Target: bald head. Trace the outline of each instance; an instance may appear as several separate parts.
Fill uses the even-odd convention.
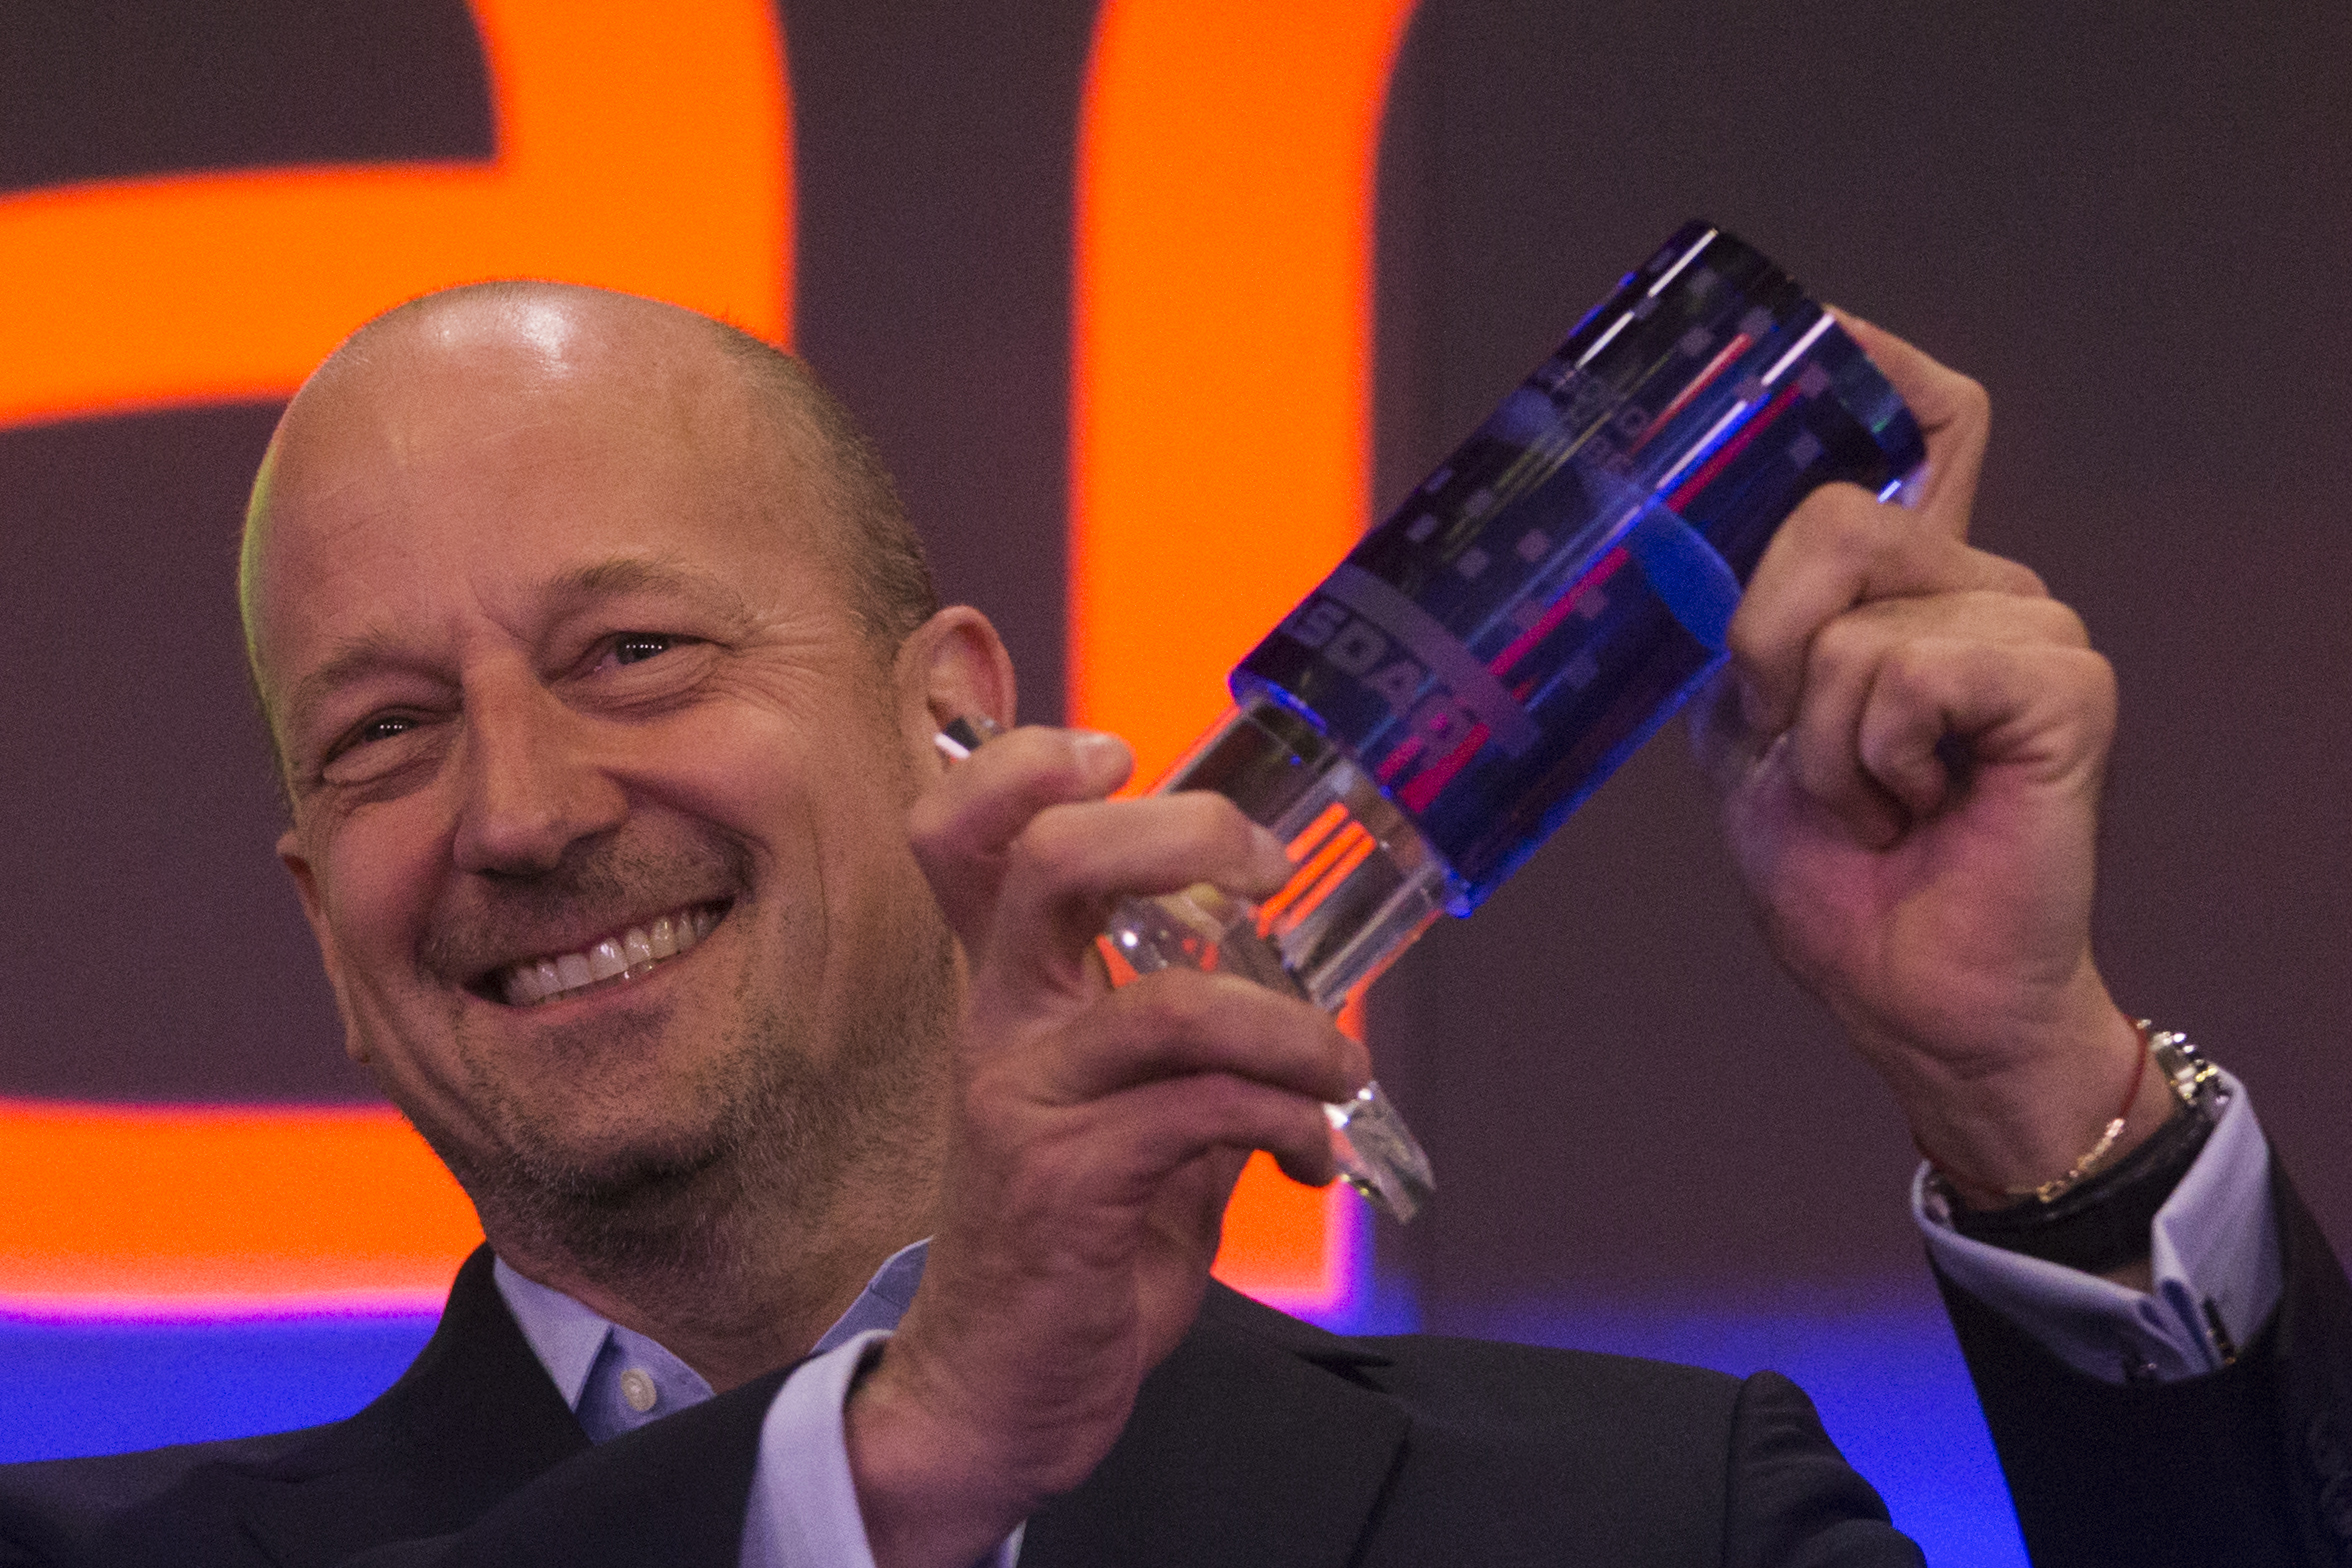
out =
[[[884,467],[845,410],[795,358],[739,329],[675,306],[572,284],[494,281],[446,290],[404,304],[359,328],[305,383],[282,419],[255,480],[241,550],[239,594],[249,660],[275,738],[281,701],[272,684],[271,619],[286,612],[277,569],[290,532],[308,529],[320,509],[308,504],[356,482],[355,465],[379,467],[435,438],[498,442],[533,424],[571,419],[599,439],[661,453],[775,525],[780,546],[808,548],[833,571],[859,627],[884,655],[938,608],[929,572]],[[514,482],[531,482],[524,464]]]

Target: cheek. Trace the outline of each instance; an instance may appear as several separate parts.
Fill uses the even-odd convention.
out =
[[[633,736],[624,770],[629,787],[644,800],[704,821],[744,840],[788,882],[820,873],[827,875],[846,844],[893,838],[903,851],[905,832],[897,773],[876,750],[871,735],[836,720],[750,709],[746,705],[687,714]]]
[[[441,865],[446,861],[446,835],[437,830],[436,819],[411,799],[370,807],[337,826],[328,844],[320,892],[323,908],[344,966],[346,984],[359,991],[373,990],[387,980],[410,975]]]
[[[941,921],[932,892],[913,856],[908,839],[903,787],[894,773],[869,773],[817,818],[816,827],[836,981],[854,988],[917,958],[929,931]]]
[[[930,901],[906,839],[907,785],[894,746],[897,737],[842,715],[829,725],[798,725],[767,714],[758,722],[729,721],[679,727],[660,748],[669,761],[643,776],[644,787],[672,807],[723,827],[753,845],[768,892],[788,907],[778,917],[823,944],[825,969],[842,970],[840,943],[865,944],[906,921],[908,900]]]

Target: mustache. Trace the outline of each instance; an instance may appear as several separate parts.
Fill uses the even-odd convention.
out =
[[[492,969],[539,954],[569,950],[611,930],[616,922],[657,916],[686,906],[733,900],[750,887],[751,855],[740,843],[693,841],[661,846],[589,841],[568,845],[560,861],[543,873],[460,877],[443,895],[428,918],[417,954],[424,971],[468,984]]]

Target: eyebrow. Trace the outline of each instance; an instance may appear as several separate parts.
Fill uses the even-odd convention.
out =
[[[558,576],[548,585],[547,596],[560,607],[643,592],[668,592],[714,600],[732,620],[744,624],[755,618],[749,605],[736,588],[720,575],[665,557],[618,557],[575,568]]]
[[[640,593],[674,593],[712,601],[734,626],[746,626],[756,619],[752,608],[734,586],[716,574],[667,558],[618,557],[570,569],[550,580],[541,591],[541,599],[554,614],[561,615],[599,601]],[[377,666],[400,662],[405,637],[389,625],[377,625],[338,643],[327,659],[295,684],[285,709],[290,733],[299,733],[313,710],[340,686]]]
[[[387,626],[376,626],[358,635],[342,640],[326,661],[296,682],[288,698],[285,713],[288,736],[300,736],[313,710],[338,688],[364,671],[396,659],[401,635]]]

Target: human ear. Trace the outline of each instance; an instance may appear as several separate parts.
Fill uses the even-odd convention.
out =
[[[348,1001],[340,957],[317,885],[315,872],[304,849],[298,830],[290,827],[281,835],[276,847],[278,857],[293,879],[307,921],[320,950],[321,958],[345,1032],[347,1055],[356,1063],[365,1065],[371,1060],[355,1026],[353,1013]]]
[[[1015,721],[1016,679],[1011,659],[993,625],[980,612],[965,605],[944,608],[908,637],[898,654],[896,671],[902,723],[910,743],[927,756],[935,756],[931,740],[940,729],[959,717],[981,715],[1006,728]]]

